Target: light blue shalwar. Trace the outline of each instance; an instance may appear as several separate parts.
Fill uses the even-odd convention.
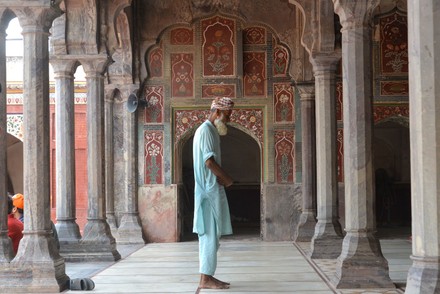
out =
[[[217,164],[221,165],[221,161],[220,138],[218,132],[213,124],[208,119],[195,132],[193,143],[193,157],[195,184],[195,204],[193,228],[193,232],[198,234],[199,240],[199,253],[200,273],[213,276],[217,266],[217,253],[219,246],[219,240],[222,235],[232,234],[232,230],[228,203],[224,187],[217,182],[217,178],[211,170],[207,167],[205,163],[209,158],[213,157]]]

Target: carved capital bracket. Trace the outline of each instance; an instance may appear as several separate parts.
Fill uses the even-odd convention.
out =
[[[53,68],[54,72],[55,78],[60,77],[69,77],[73,76],[79,63],[76,59],[68,58],[66,58],[62,56],[51,56],[49,61]]]
[[[334,8],[331,2],[324,0],[289,0],[289,3],[293,4],[302,12],[304,20],[304,27],[301,42],[304,47],[309,54],[311,56],[317,53],[333,52],[335,48],[334,14]]]
[[[300,95],[300,99],[301,101],[305,101],[314,100],[315,98],[315,82],[313,81],[308,81],[304,82],[298,83],[294,86],[298,89]]]
[[[337,50],[329,54],[323,53],[314,54],[314,55],[310,57],[310,62],[312,63],[315,74],[320,72],[327,71],[336,71],[338,64],[338,63],[342,57],[342,53],[341,50]]]
[[[381,0],[368,0],[364,1],[352,0],[333,0],[335,12],[339,15],[341,24],[344,30],[353,29],[357,28],[370,27],[372,23],[373,14],[375,9],[379,4]]]
[[[56,18],[63,14],[63,12],[59,6],[60,1],[51,1],[49,5],[39,4],[37,3],[33,5],[26,2],[22,2],[19,6],[13,4],[10,8],[17,16],[20,24],[23,30],[23,34],[36,32],[42,30],[48,33],[50,29],[55,18]]]
[[[79,62],[83,65],[84,71],[86,74],[86,76],[103,75],[106,70],[108,66],[111,62],[111,58],[110,58],[105,54],[100,54],[96,55],[88,55],[82,56],[78,58]]]
[[[105,86],[105,98],[106,102],[112,102],[125,103],[128,99],[129,95],[133,93],[136,93],[138,97],[140,97],[139,88],[140,88],[138,84],[127,84],[121,85],[109,84]],[[116,93],[119,91],[120,95],[119,100],[115,101]]]

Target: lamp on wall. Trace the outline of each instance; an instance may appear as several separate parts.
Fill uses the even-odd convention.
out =
[[[131,113],[135,112],[138,108],[139,107],[148,107],[148,103],[146,100],[142,100],[138,98],[138,97],[135,93],[131,93],[133,94],[130,94],[126,103],[127,111]]]

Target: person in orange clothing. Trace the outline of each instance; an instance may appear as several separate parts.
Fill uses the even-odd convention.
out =
[[[22,232],[24,228],[23,223],[18,219],[14,217],[13,210],[17,208],[13,205],[13,200],[11,196],[8,196],[8,236],[11,238],[13,246],[14,254],[16,254],[18,250],[19,243],[23,236]]]
[[[12,197],[14,209],[13,207],[13,215],[23,223],[24,223],[24,197],[22,194],[18,193]]]

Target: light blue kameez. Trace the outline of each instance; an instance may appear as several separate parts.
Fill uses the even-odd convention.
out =
[[[224,187],[217,182],[217,178],[205,164],[206,160],[213,157],[217,164],[221,165],[220,137],[214,125],[208,119],[198,128],[194,136],[193,145],[193,157],[195,184],[195,206],[193,232],[198,234],[199,238],[199,250],[200,272],[207,275],[214,275],[217,263],[217,253],[220,236],[225,235],[232,234],[232,230],[230,218],[229,208]]]

